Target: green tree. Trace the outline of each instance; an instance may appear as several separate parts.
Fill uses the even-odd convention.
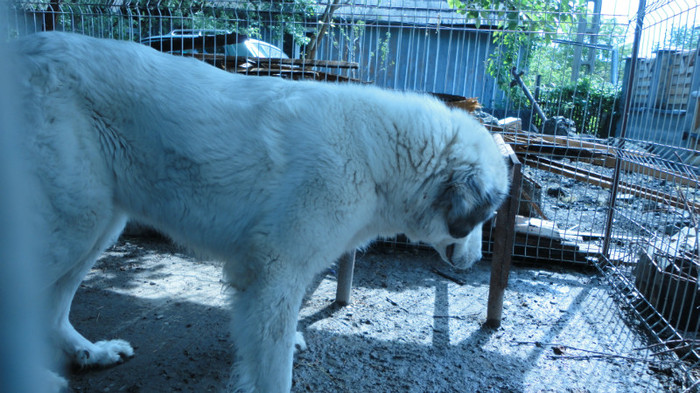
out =
[[[686,26],[675,27],[675,26],[670,29],[662,42],[655,43],[654,48],[656,50],[663,49],[692,50],[697,48],[700,41],[700,25],[694,26]]]
[[[489,74],[495,78],[500,86],[516,103],[524,103],[524,98],[519,89],[510,87],[511,76],[510,69],[515,66],[521,69],[527,69],[534,54],[534,49],[541,45],[551,43],[553,35],[558,34],[565,25],[575,25],[578,17],[585,8],[586,0],[447,0],[449,5],[463,13],[479,27],[485,22],[492,25],[496,24],[498,29],[493,35],[493,43],[497,49],[489,56],[487,67]]]
[[[561,29],[558,35],[564,42],[538,42],[533,48],[533,55],[528,67],[529,71],[525,78],[528,84],[534,84],[535,75],[543,75],[542,83],[552,86],[562,86],[570,83],[575,48],[572,43],[576,41],[576,29],[574,25],[570,30]],[[628,30],[627,25],[618,24],[615,19],[611,18],[601,21],[600,30],[597,36],[597,44],[601,47],[596,50],[594,71],[586,76],[590,83],[602,88],[610,83],[613,61],[620,61],[631,54],[631,47],[624,44]],[[621,82],[623,70],[622,64],[618,63],[617,80]],[[585,48],[581,57],[586,57],[590,48]]]

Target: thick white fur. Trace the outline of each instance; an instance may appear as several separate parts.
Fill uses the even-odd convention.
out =
[[[226,261],[224,275],[234,289],[232,313],[236,360],[231,379],[230,391],[285,392],[291,388],[293,352],[298,310],[306,287],[313,277],[344,253],[378,237],[404,233],[411,239],[432,244],[447,261],[464,268],[480,258],[481,221],[500,204],[508,186],[506,167],[491,136],[471,117],[424,96],[389,92],[371,87],[283,81],[279,79],[232,75],[201,62],[160,53],[141,45],[61,33],[43,33],[19,40],[15,47],[19,54],[27,133],[23,146],[40,169],[35,174],[42,188],[32,203],[51,236],[43,251],[43,267],[50,279],[45,285],[52,308],[50,319],[53,343],[73,361],[84,366],[113,364],[134,353],[129,343],[119,340],[91,343],[74,330],[68,319],[71,301],[79,284],[100,253],[114,241],[130,217],[150,225],[192,249]],[[450,235],[447,222],[469,222],[471,234]]]

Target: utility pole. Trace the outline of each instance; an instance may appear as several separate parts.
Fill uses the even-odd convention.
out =
[[[593,12],[590,23],[586,14],[579,22],[576,38],[577,45],[575,46],[571,80],[574,82],[579,78],[581,67],[585,65],[585,72],[590,75],[594,72],[595,64],[597,40],[600,30],[600,16],[602,9],[602,0],[588,0],[587,4],[593,3]],[[583,48],[588,47],[588,54],[585,62],[583,59]],[[589,37],[588,42],[584,42],[586,37]]]

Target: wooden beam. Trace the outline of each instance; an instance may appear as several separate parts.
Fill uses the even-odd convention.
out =
[[[528,156],[524,158],[523,163],[530,166],[577,180],[608,189],[612,188],[612,178],[595,172],[586,170],[567,164],[540,157],[534,159]],[[692,201],[685,201],[680,197],[675,196],[656,190],[646,187],[625,182],[620,182],[618,189],[620,192],[627,193],[653,201],[658,202],[681,209],[690,209],[697,215],[700,211],[700,204]]]
[[[638,173],[655,178],[672,182],[677,184],[691,187],[700,188],[700,184],[697,180],[677,171],[657,165],[636,161],[640,160],[657,161],[661,159],[653,153],[636,150],[621,150],[597,143],[572,139],[564,137],[522,132],[515,134],[504,135],[504,139],[513,145],[519,153],[534,153],[540,155],[553,155],[570,157],[580,161],[610,168],[614,168],[616,159],[622,159],[621,169],[626,172]],[[620,157],[621,152],[626,153],[627,157]]]
[[[495,134],[494,137],[503,156],[507,157],[510,164],[512,182],[509,195],[498,211],[494,233],[493,257],[492,258],[486,324],[492,327],[497,327],[501,325],[504,295],[507,284],[511,266],[512,252],[515,239],[515,218],[518,208],[522,171],[520,162],[511,147],[505,143],[500,134]]]
[[[278,65],[304,67],[342,68],[349,69],[359,69],[359,63],[342,61],[328,60],[315,60],[295,59],[273,58],[262,58],[234,56],[228,56],[221,54],[199,53],[185,53],[184,56],[191,56],[209,62],[217,61],[229,64],[237,64],[250,63],[256,65]]]

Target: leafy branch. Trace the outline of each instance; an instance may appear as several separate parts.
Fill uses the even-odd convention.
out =
[[[449,6],[464,14],[480,29],[485,20],[490,26],[497,26],[497,30],[493,34],[493,44],[497,47],[490,56],[487,63],[487,72],[496,79],[499,86],[516,102],[522,102],[523,98],[521,93],[518,89],[510,87],[510,68],[515,66],[522,70],[528,67],[533,53],[531,49],[539,45],[550,43],[553,35],[560,31],[562,24],[575,24],[580,14],[585,8],[585,0],[461,0],[447,0]]]

